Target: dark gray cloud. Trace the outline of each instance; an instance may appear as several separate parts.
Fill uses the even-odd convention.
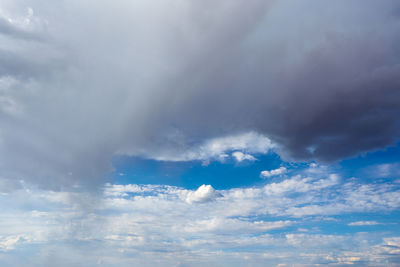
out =
[[[394,143],[399,138],[400,92],[400,37],[399,1],[337,1],[333,2],[311,1],[204,1],[200,2],[176,1],[99,1],[90,5],[83,1],[52,2],[40,0],[3,1],[0,7],[0,120],[0,167],[2,176],[30,180],[55,186],[104,180],[112,168],[110,160],[117,153],[154,157],[168,150],[169,154],[180,153],[208,139],[250,131],[257,131],[277,143],[283,156],[296,160],[316,159],[325,161],[338,160],[366,151],[383,148]]]
[[[359,2],[345,3],[340,1],[330,6],[320,2],[313,1],[307,5],[302,2],[297,4],[280,1],[246,36],[225,43],[224,49],[218,50],[217,56],[205,57],[214,52],[214,48],[210,48],[211,52],[206,51],[199,61],[194,61],[194,70],[177,79],[188,82],[187,88],[194,88],[188,94],[189,101],[185,98],[174,116],[182,119],[181,113],[191,114],[183,117],[184,126],[194,127],[193,134],[205,128],[219,129],[223,127],[230,129],[252,128],[267,135],[282,146],[284,155],[297,159],[335,160],[354,155],[364,151],[381,148],[394,143],[399,137],[400,86],[399,39],[394,32],[399,30],[398,25],[399,17],[392,11],[399,7],[394,1],[385,1],[381,7],[367,0],[361,9]]]

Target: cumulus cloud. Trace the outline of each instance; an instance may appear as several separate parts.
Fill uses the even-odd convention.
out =
[[[188,204],[195,203],[202,203],[214,200],[216,198],[221,196],[221,194],[216,191],[215,190],[211,185],[202,185],[195,191],[189,192],[186,198],[186,202],[190,203]]]
[[[280,168],[268,171],[262,171],[260,174],[261,177],[266,178],[274,176],[282,175],[282,174],[286,173],[287,169],[284,167],[280,167]]]
[[[241,146],[230,139],[250,132],[261,141],[253,144],[262,146],[253,152],[265,153],[273,142],[282,157],[303,160],[314,159],[322,161],[335,160],[391,145],[399,138],[399,74],[400,69],[398,1],[336,1],[327,5],[319,1],[267,1],[255,0],[230,3],[221,0],[200,2],[168,1],[98,1],[88,9],[86,3],[78,0],[46,3],[40,1],[6,0],[0,4],[0,87],[0,118],[2,125],[0,136],[0,176],[16,179],[27,179],[49,187],[102,182],[112,169],[111,162],[113,155],[119,154],[174,161],[189,160],[222,160],[236,151],[252,155],[253,143]]]

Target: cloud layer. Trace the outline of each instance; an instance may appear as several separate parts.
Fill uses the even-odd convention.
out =
[[[399,138],[400,57],[398,1],[337,1],[327,4],[320,1],[241,1],[233,3],[220,0],[197,3],[185,1],[99,1],[89,5],[86,1],[51,2],[39,0],[4,0],[0,5],[0,118],[2,126],[0,133],[0,175],[16,179],[27,179],[55,187],[69,184],[102,181],[112,169],[111,158],[117,153],[170,160],[207,160],[208,147],[202,146],[211,140],[252,132],[266,137],[279,147],[279,153],[287,158],[300,159],[335,160],[393,144]]]
[[[106,184],[98,194],[84,192],[44,190],[24,183],[14,193],[1,193],[2,212],[0,216],[0,264],[5,265],[32,266],[53,266],[56,260],[63,266],[167,266],[266,266],[289,266],[293,264],[341,266],[352,264],[356,266],[385,266],[389,263],[395,265],[400,262],[400,244],[396,213],[400,207],[400,184],[365,183],[355,178],[342,183],[337,174],[326,171],[309,176],[309,170],[304,170],[300,174],[290,175],[287,179],[251,188],[234,188],[227,190],[215,190],[209,185],[203,185],[196,190],[188,190],[178,187],[159,185],[128,185]],[[374,221],[363,221],[357,219],[383,211],[387,214]],[[383,229],[368,230],[384,225]],[[336,232],[339,228],[345,231]]]

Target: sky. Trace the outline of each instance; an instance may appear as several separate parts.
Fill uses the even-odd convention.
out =
[[[61,1],[39,0],[0,0],[0,266],[230,266],[400,266],[400,34],[400,4],[398,0],[297,0],[202,0],[113,0],[77,0]]]

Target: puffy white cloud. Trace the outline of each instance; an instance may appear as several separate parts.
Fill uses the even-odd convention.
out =
[[[218,197],[223,196],[215,190],[211,185],[201,185],[196,191],[192,191],[187,194],[186,200],[189,204],[194,203],[202,203],[214,200]]]
[[[280,167],[280,168],[268,171],[262,171],[260,174],[260,176],[266,178],[274,176],[282,175],[282,174],[286,173],[287,169],[284,167]]]

